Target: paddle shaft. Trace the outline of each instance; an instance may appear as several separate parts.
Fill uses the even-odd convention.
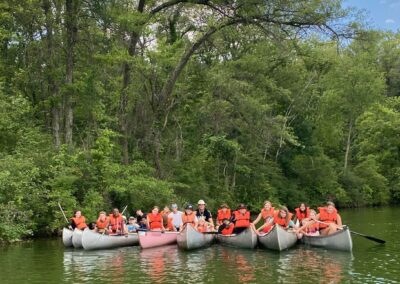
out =
[[[386,241],[381,239],[376,238],[372,236],[369,236],[364,234],[349,230],[350,232],[351,233],[365,238],[372,241],[376,241],[375,242],[383,244],[387,242]],[[326,223],[321,221],[315,220],[319,223],[326,224],[324,225],[329,225],[329,223]],[[343,230],[343,226],[339,226],[342,228]]]
[[[60,203],[58,201],[58,205],[67,223],[69,224],[69,222],[62,208]]]

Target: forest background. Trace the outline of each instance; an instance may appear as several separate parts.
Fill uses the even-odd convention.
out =
[[[316,206],[330,199],[342,207],[374,206],[400,203],[400,33],[370,30],[360,11],[343,7],[340,0],[212,0],[84,0],[5,0],[0,2],[0,241],[10,241],[33,235],[46,235],[56,232],[64,223],[57,205],[59,201],[71,216],[74,209],[80,208],[88,220],[95,220],[98,211],[127,205],[130,215],[136,207],[146,211],[156,204],[163,206],[175,202],[181,205],[203,199],[214,212],[223,201],[234,207],[242,201],[255,213],[266,199],[294,208],[300,201]]]

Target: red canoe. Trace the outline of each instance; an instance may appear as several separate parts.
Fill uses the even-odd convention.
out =
[[[160,231],[142,231],[138,233],[139,239],[139,241],[140,245],[143,249],[173,244],[177,243],[177,238],[178,232],[164,232],[164,233]]]

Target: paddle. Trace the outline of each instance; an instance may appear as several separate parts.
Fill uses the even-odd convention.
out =
[[[364,234],[349,230],[351,233],[365,238],[378,243],[382,244],[386,243],[386,241],[381,239],[375,238],[377,237],[369,236]],[[319,223],[326,224],[324,225],[329,225],[329,223],[326,223],[321,221],[315,220]],[[343,226],[342,227],[343,229]]]
[[[60,203],[58,201],[58,205],[67,223],[69,224],[69,222],[62,208]],[[68,227],[71,229],[71,226]]]

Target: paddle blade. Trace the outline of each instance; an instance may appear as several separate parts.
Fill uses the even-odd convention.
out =
[[[387,242],[384,240],[380,239],[370,236],[359,233],[358,232],[350,231],[352,234],[358,235],[365,238],[370,240],[373,241],[374,241],[381,244],[385,244]]]

